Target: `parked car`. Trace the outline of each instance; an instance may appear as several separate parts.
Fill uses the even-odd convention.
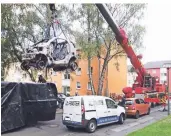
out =
[[[57,107],[61,109],[63,109],[63,105],[66,97],[66,95],[62,93],[58,93],[57,102]]]
[[[68,129],[79,128],[86,128],[87,131],[91,133],[95,131],[97,127],[103,125],[111,123],[118,122],[121,124],[123,124],[125,119],[125,109],[122,107],[116,104],[115,101],[110,98],[102,96],[74,96],[70,97],[67,97],[65,100],[63,110],[63,123]]]
[[[138,98],[126,98],[126,103],[125,101],[126,109],[126,115],[132,115],[137,119],[138,119],[140,115],[147,114],[149,115],[150,113],[150,104],[143,101],[145,100]]]

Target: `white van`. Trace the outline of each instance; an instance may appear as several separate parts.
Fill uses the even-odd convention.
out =
[[[79,128],[79,127],[83,128],[86,128],[87,131],[91,133],[95,131],[97,127],[98,126],[107,124],[115,122],[120,122],[118,123],[123,124],[124,121],[126,116],[125,115],[125,109],[122,107],[116,104],[117,103],[110,98],[102,96],[74,96],[72,97],[67,97],[65,100],[63,107],[63,115],[62,119],[64,126],[65,124],[68,129]]]

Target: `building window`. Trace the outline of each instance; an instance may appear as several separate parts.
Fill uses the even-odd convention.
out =
[[[79,54],[77,54],[77,59],[81,59],[81,55]]]
[[[81,68],[78,68],[76,71],[76,75],[81,75]]]
[[[167,74],[165,73],[161,73],[161,76],[167,76]]]
[[[90,70],[91,73],[90,74],[94,73],[93,72],[93,67],[91,67]],[[89,74],[89,67],[88,70],[87,74]]]
[[[68,86],[63,86],[62,89],[63,87],[63,92],[65,95],[70,94],[70,87]]]
[[[161,84],[164,84],[165,82],[165,80],[161,80]]]
[[[81,88],[81,84],[82,83],[78,82],[76,84],[76,89],[80,89]]]
[[[91,84],[92,83],[88,82],[87,87],[88,90],[91,90]]]
[[[68,73],[64,73],[64,79],[70,79],[70,74]]]
[[[152,73],[155,74],[156,74],[156,70],[152,70]]]

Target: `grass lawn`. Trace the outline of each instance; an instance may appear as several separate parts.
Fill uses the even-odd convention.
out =
[[[145,127],[145,128],[139,130],[131,133],[126,136],[171,136],[171,115],[161,120],[150,125]]]

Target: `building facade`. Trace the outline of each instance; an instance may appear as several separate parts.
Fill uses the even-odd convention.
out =
[[[165,64],[169,64],[167,63],[171,64],[171,61],[157,61],[153,62],[149,62],[144,65],[145,68],[147,72],[148,73],[152,76],[154,77],[158,77],[161,84],[164,84],[166,81],[166,84],[169,76],[169,89],[171,92],[171,68],[169,68],[169,74],[167,70],[167,69],[162,66]],[[133,84],[135,79],[136,79],[137,74],[134,72],[133,72],[130,70],[132,66],[128,66],[127,81],[127,86],[128,86],[132,87],[132,83]]]
[[[165,82],[167,83],[169,87],[169,91],[171,91],[171,69],[170,67],[168,72],[166,67],[165,69],[164,66],[163,68],[164,64],[171,64],[171,60],[167,60],[169,61],[161,61],[149,62],[144,65],[145,69],[146,67],[147,72],[151,74],[152,76],[156,76],[159,77],[159,80],[161,84],[164,84]],[[169,82],[168,80],[169,78]]]
[[[71,73],[61,72],[52,72],[51,78],[51,82],[55,83],[59,92],[60,92],[71,95],[72,96],[76,94],[74,93],[78,92],[79,95],[92,95],[91,86],[89,79],[88,61],[85,59],[80,59],[78,62],[79,69],[78,67],[77,71]],[[109,95],[110,93],[114,93],[121,94],[122,92],[122,88],[126,86],[127,78],[126,73],[127,75],[127,63],[126,59],[127,59],[125,55],[121,56],[123,57],[119,57],[116,61],[116,59],[112,59],[109,63],[106,72],[107,70],[105,77],[104,75],[104,79],[102,95]],[[94,87],[97,94],[99,77],[99,72],[102,68],[102,66],[103,60],[99,60],[97,57],[93,57],[95,58],[91,59],[91,70],[90,72],[92,76]],[[119,62],[119,70],[117,69],[115,63]]]

